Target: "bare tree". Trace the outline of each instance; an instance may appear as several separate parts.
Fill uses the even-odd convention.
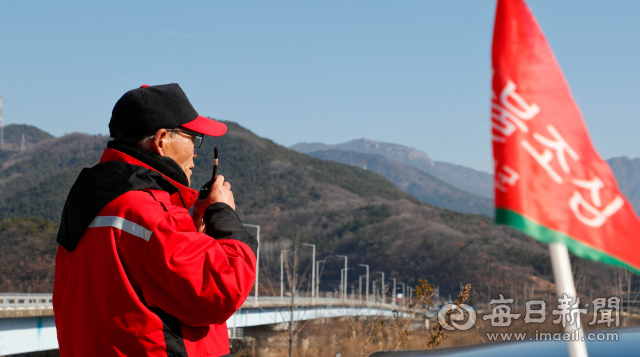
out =
[[[286,321],[286,337],[288,348],[288,357],[292,356],[295,340],[308,321],[302,322],[296,321],[296,315],[301,313],[306,308],[300,305],[298,298],[302,287],[307,281],[306,277],[309,270],[308,264],[301,273],[300,244],[300,232],[298,232],[292,240],[287,240],[281,239],[277,244],[273,244],[265,250],[265,254],[271,257],[266,259],[270,264],[263,264],[263,277],[261,287],[269,292],[270,295],[280,296],[281,288],[287,302],[284,304],[277,303],[275,307],[284,321]],[[283,287],[273,285],[273,278],[281,274],[284,275]],[[284,252],[289,254],[282,254],[282,272],[280,272],[279,258],[275,258],[276,254]]]
[[[291,357],[293,348],[293,341],[297,334],[294,334],[295,315],[296,309],[296,297],[299,286],[297,269],[299,260],[298,255],[300,242],[298,236],[294,240],[293,259],[292,263],[289,259],[286,259],[287,264],[285,265],[285,269],[290,290],[290,302],[289,306],[290,318],[288,329],[288,356]]]

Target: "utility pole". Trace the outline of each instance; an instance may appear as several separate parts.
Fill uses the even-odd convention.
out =
[[[345,264],[343,290],[344,294],[343,295],[343,302],[346,302],[346,297],[347,283],[347,279],[348,261],[348,257],[345,255],[336,255],[339,257],[343,257],[345,260]]]
[[[284,278],[284,253],[289,251],[291,250],[286,249],[281,251],[281,272],[280,276],[281,284],[281,288],[280,290],[281,294],[280,295],[282,299],[284,296],[284,282],[283,284]]]
[[[369,302],[369,265],[365,264],[360,264],[358,265],[366,268],[366,296],[365,301]]]
[[[396,291],[396,278],[391,278],[391,277],[388,279],[393,279],[393,286],[392,301],[392,305],[396,305],[396,300],[397,296]]]
[[[316,279],[316,296],[320,297],[319,292],[320,277],[321,273],[319,267],[320,263],[326,263],[326,260],[320,260],[316,262],[316,272],[317,270]]]
[[[312,268],[312,276],[311,283],[312,287],[311,298],[311,304],[314,304],[314,299],[315,295],[314,292],[313,283],[315,280],[316,269],[315,268],[315,244],[309,244],[305,243],[302,245],[307,246],[311,246],[313,249]]]
[[[384,276],[385,276],[384,272],[377,271],[379,272],[374,272],[382,275],[381,288],[381,295],[383,303],[385,302],[385,294],[384,290],[385,286],[385,280]]]
[[[258,305],[259,287],[259,263],[260,241],[260,225],[247,224],[243,224],[243,226],[256,228],[257,230],[257,235],[258,247],[256,253],[256,271],[255,286],[254,291],[255,289],[254,305]]]

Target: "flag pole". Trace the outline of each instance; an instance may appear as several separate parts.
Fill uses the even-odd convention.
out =
[[[567,246],[560,243],[550,243],[549,249],[556,287],[557,296],[561,297],[565,294],[573,299],[569,304],[576,304],[577,297],[570,262]],[[584,333],[582,327],[577,328],[578,320],[581,314],[577,314],[577,318],[570,325],[568,320],[564,332],[569,334],[571,340],[567,341],[570,357],[588,357]]]

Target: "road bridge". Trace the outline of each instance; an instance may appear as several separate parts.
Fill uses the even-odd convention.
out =
[[[322,318],[369,316],[391,317],[394,310],[398,310],[400,314],[407,315],[409,311],[404,308],[393,304],[378,302],[366,302],[362,300],[354,299],[295,297],[295,308],[291,309],[292,302],[290,297],[276,297],[266,296],[255,299],[251,296],[227,322],[230,338],[242,338],[242,328],[286,323],[290,321],[293,314],[293,321],[301,321]],[[53,314],[52,294],[20,294],[0,293],[0,355],[6,355],[58,349],[57,337]]]

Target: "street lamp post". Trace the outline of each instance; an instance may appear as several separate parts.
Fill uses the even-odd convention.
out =
[[[374,302],[377,302],[377,297],[376,282],[377,281],[373,280],[372,285],[373,294],[373,298]]]
[[[316,278],[316,288],[315,286],[316,292],[316,296],[320,297],[319,293],[320,275],[321,275],[319,267],[320,263],[326,263],[326,260],[320,260],[316,262],[316,269],[317,273]]]
[[[341,272],[341,276],[339,291],[340,296],[342,297],[344,293],[344,268],[339,272]]]
[[[284,259],[283,257],[285,252],[291,251],[287,249],[281,251],[281,272],[280,277],[281,283],[281,287],[280,291],[281,293],[280,295],[282,299],[284,296],[284,282],[283,284],[284,278]]]
[[[347,292],[346,273],[347,269],[348,270],[353,268],[344,268],[342,269],[341,270],[341,286],[343,290],[343,293],[346,297]],[[344,275],[345,280],[342,280],[342,279]],[[347,298],[343,299],[346,300],[346,299]]]
[[[392,301],[392,305],[396,305],[396,296],[397,298],[396,289],[396,278],[391,278],[391,277],[388,279],[393,279],[393,286]]]
[[[364,275],[360,275],[359,278],[359,288],[358,293],[359,291],[359,297],[358,295],[359,300],[362,300],[362,277],[366,276]]]
[[[345,255],[336,255],[339,257],[343,257],[345,260],[344,276],[343,289],[343,302],[346,302],[346,297],[347,281],[347,277],[348,261],[348,257]]]
[[[369,302],[369,265],[365,264],[359,264],[359,266],[362,266],[366,268],[366,296],[365,301]]]
[[[312,287],[311,296],[311,304],[314,304],[314,296],[315,298],[313,283],[315,280],[316,269],[315,268],[315,244],[310,244],[304,243],[303,245],[307,246],[311,246],[313,249],[312,268],[312,276],[311,283]]]
[[[340,290],[343,300],[347,299],[345,297],[346,290],[345,292],[344,276],[345,270],[344,267],[343,269],[342,267],[341,272]]]
[[[374,272],[382,275],[381,288],[381,295],[383,303],[385,302],[384,288],[385,286],[385,276],[384,272],[383,272],[377,271],[379,272]]]
[[[243,224],[243,226],[252,227],[252,228],[256,228],[257,232],[257,236],[258,246],[256,253],[256,273],[254,293],[255,294],[254,303],[256,305],[258,305],[259,285],[259,263],[260,241],[260,225],[247,224]]]

